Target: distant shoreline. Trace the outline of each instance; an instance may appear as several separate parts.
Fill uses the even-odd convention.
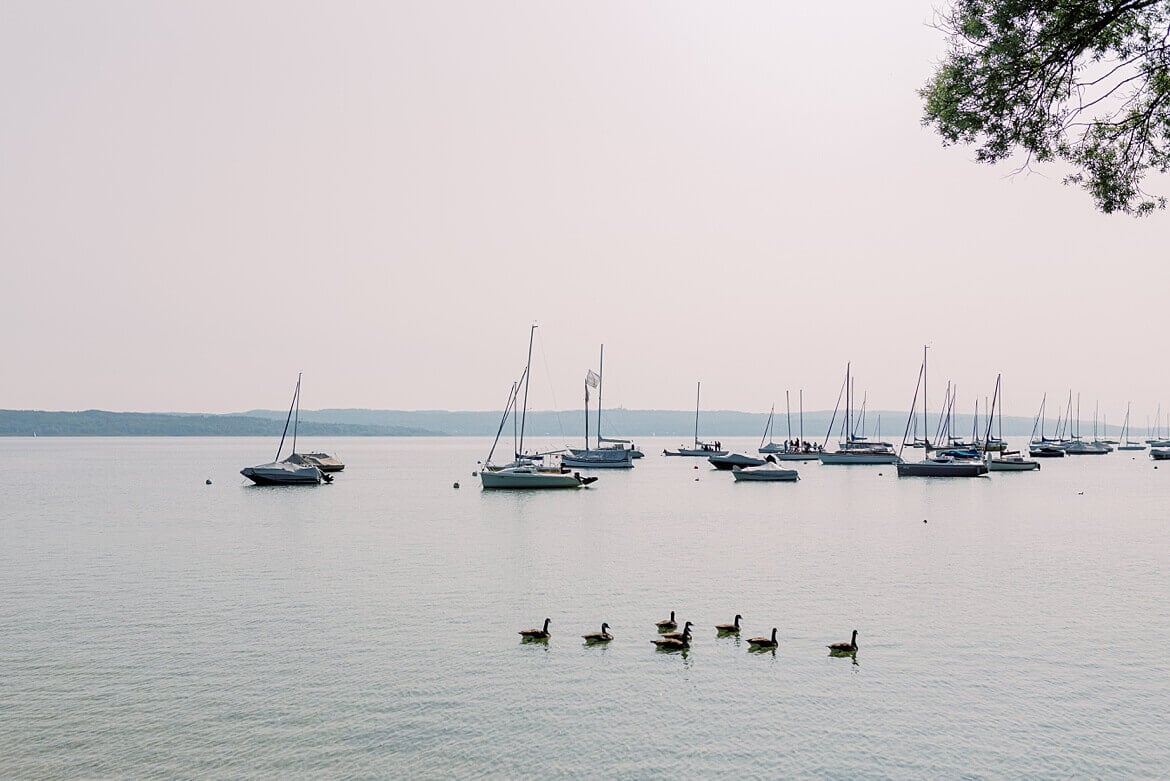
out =
[[[248,437],[281,436],[288,411],[260,410],[225,414],[112,412],[97,410],[76,411],[0,410],[0,437]],[[361,437],[426,437],[495,436],[502,411],[424,411],[328,409],[301,411],[298,432],[300,436]],[[694,410],[614,410],[604,410],[603,435],[622,438],[660,436],[691,438],[695,433]],[[700,412],[699,438],[761,436],[768,417],[766,413],[719,410]],[[578,439],[584,436],[581,410],[528,412],[528,431],[534,436]],[[905,429],[906,411],[867,412],[864,430],[870,437],[899,442]],[[824,410],[804,413],[803,440],[816,441],[824,439],[833,413]],[[1005,416],[1001,425],[1004,436],[1025,436],[1032,432],[1033,418]],[[782,441],[788,437],[787,417],[779,413],[775,416],[772,439]],[[959,436],[969,436],[973,431],[971,415],[959,415],[952,429]],[[1119,434],[1120,426],[1100,427],[1100,435]],[[801,437],[797,415],[792,415],[792,437]],[[1092,421],[1082,421],[1081,434],[1092,435]],[[590,432],[595,435],[596,412],[590,415]],[[1047,421],[1047,434],[1055,432],[1054,421]],[[934,437],[936,421],[932,416],[929,434]],[[834,438],[841,423],[839,414],[834,427]],[[979,420],[980,433],[987,423]]]

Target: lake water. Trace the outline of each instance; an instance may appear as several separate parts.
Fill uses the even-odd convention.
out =
[[[927,778],[1164,777],[1170,765],[1170,462],[1157,470],[1143,453],[1047,460],[1040,472],[962,480],[898,479],[892,467],[802,467],[797,484],[739,484],[700,460],[657,455],[676,438],[640,441],[647,454],[631,472],[604,471],[591,489],[565,492],[483,492],[472,474],[491,442],[480,439],[346,439],[304,443],[336,452],[348,465],[332,486],[272,489],[247,486],[238,469],[271,459],[274,441],[247,439],[40,439],[0,439],[5,478],[0,484],[0,777],[510,777],[537,772],[552,777],[778,776]],[[686,654],[656,652],[654,623],[672,611],[698,625]],[[744,638],[780,629],[776,653],[749,653],[744,640],[716,638],[713,626],[744,614]],[[827,656],[826,643],[846,641],[856,627],[860,649],[855,660]],[[553,618],[548,643],[522,644],[517,631]],[[607,621],[616,639],[606,647],[585,647],[579,637]],[[751,452],[755,440],[723,442]]]

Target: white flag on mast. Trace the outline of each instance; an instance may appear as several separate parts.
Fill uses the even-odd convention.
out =
[[[588,387],[598,388],[600,383],[600,376],[592,370],[589,370],[585,382]]]

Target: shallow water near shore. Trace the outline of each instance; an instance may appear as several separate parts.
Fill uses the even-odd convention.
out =
[[[491,443],[482,439],[344,439],[303,443],[337,453],[348,465],[331,486],[273,489],[247,486],[238,469],[270,460],[275,442],[252,439],[39,439],[0,439],[6,473],[0,500],[0,777],[263,777],[301,775],[433,778],[519,775],[661,777],[678,773],[843,777],[1151,777],[1170,767],[1170,665],[1164,647],[1170,632],[1170,464],[1157,470],[1142,452],[1044,461],[1041,471],[952,480],[897,478],[893,467],[800,465],[796,484],[737,483],[699,459],[661,457],[676,438],[639,441],[647,455],[631,472],[600,470],[598,483],[583,491],[483,492],[473,473]],[[683,654],[655,651],[655,623],[671,612],[695,623],[693,647]],[[777,652],[748,653],[746,638],[768,633],[779,627]],[[517,630],[538,625],[552,618],[548,643],[521,643]],[[859,630],[856,659],[829,657],[826,644],[847,640]],[[717,637],[713,627],[743,613],[743,639]],[[610,623],[613,643],[586,647],[580,635]],[[755,440],[726,441],[727,447],[754,453]]]

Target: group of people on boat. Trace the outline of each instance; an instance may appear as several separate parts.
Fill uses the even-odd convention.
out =
[[[786,452],[815,453],[823,451],[823,447],[819,444],[802,441],[795,439],[784,441]]]

